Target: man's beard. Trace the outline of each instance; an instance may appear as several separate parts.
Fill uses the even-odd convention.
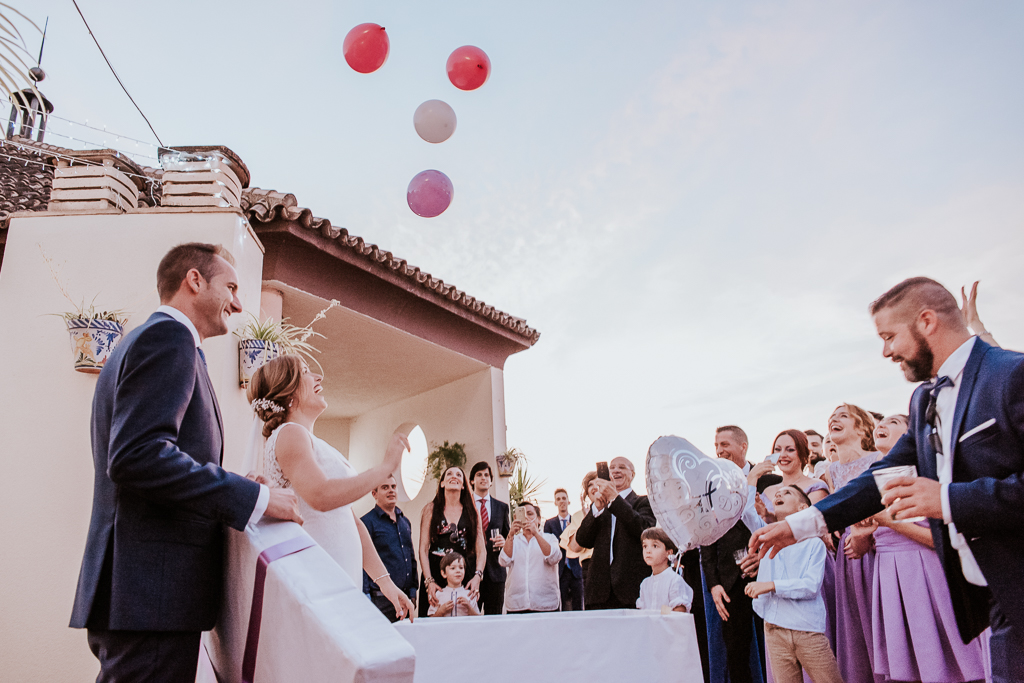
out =
[[[909,358],[904,358],[904,373],[907,380],[911,382],[923,382],[931,379],[934,362],[934,355],[923,336],[916,328],[911,327],[910,332],[917,345],[914,355]]]

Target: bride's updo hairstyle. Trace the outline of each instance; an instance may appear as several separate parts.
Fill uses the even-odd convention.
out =
[[[290,403],[300,387],[303,371],[301,358],[296,355],[283,355],[268,362],[257,369],[253,375],[248,386],[247,397],[259,418],[264,422],[263,435],[267,437],[286,420]]]

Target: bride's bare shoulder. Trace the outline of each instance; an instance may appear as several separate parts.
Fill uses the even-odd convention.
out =
[[[285,423],[278,431],[275,451],[278,459],[286,459],[306,457],[311,457],[313,452],[311,439],[309,433],[303,426],[293,423]]]

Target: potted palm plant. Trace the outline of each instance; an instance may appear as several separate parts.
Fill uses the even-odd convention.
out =
[[[325,317],[330,309],[341,304],[336,300],[331,300],[327,308],[321,310],[305,327],[298,327],[287,322],[287,318],[278,321],[271,319],[261,321],[253,315],[235,334],[239,339],[239,376],[240,384],[243,388],[247,386],[254,372],[265,363],[283,354],[296,354],[304,356],[319,366],[312,354],[320,352],[307,341],[314,336],[323,337],[323,335],[312,330],[312,325]]]

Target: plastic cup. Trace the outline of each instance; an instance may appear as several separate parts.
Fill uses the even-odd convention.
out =
[[[885,486],[891,481],[898,478],[908,476],[917,477],[917,471],[916,466],[909,465],[907,466],[897,466],[879,469],[874,471],[873,475],[880,494],[885,494]],[[917,522],[926,519],[922,515],[916,517],[892,521],[899,523]]]

